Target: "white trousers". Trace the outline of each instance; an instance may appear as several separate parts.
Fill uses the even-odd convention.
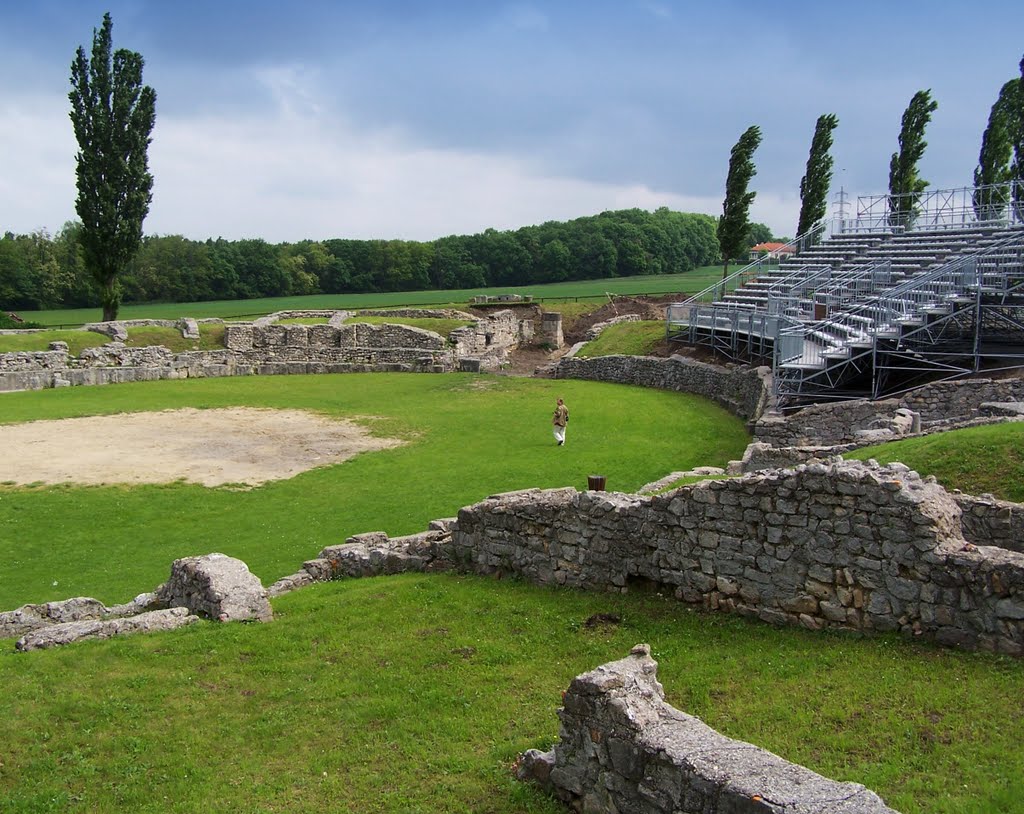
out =
[[[554,425],[553,430],[554,436],[560,445],[565,442],[566,427],[562,426]]]

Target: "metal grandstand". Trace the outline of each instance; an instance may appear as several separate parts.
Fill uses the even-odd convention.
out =
[[[1024,184],[1013,182],[985,187],[939,190],[916,196],[912,206],[891,196],[859,197],[856,218],[834,218],[788,244],[795,252],[789,259],[761,258],[684,302],[668,307],[667,334],[671,342],[705,347],[731,360],[772,366],[775,392],[783,409],[828,400],[889,397],[929,381],[958,378],[982,371],[1024,367]]]

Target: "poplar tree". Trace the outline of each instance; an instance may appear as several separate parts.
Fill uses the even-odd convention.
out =
[[[1015,126],[1013,137],[1014,162],[1011,171],[1011,178],[1015,181],[1013,199],[1018,221],[1024,222],[1024,56],[1019,65],[1021,76],[1017,83],[1016,99],[1011,101],[1016,108],[1009,115],[1011,126]]]
[[[77,191],[76,210],[82,222],[81,241],[86,265],[100,289],[104,321],[115,320],[120,304],[120,288],[118,277],[138,250],[142,236],[142,223],[147,214],[152,197],[153,178],[149,172],[147,154],[155,119],[155,93],[152,88],[142,85],[143,58],[138,53],[122,49],[112,53],[112,20],[108,12],[99,31],[94,29],[91,60],[81,45],[71,66],[70,116],[79,148],[76,158]]]
[[[992,185],[1004,185],[1012,179],[1015,123],[1013,117],[1017,114],[1014,103],[1018,94],[1020,82],[1015,78],[1005,83],[991,109],[988,124],[983,134],[978,163],[973,176],[974,187],[973,204],[977,220],[982,221],[994,220],[1003,217],[1009,198],[1006,188]]]
[[[830,151],[833,142],[832,131],[838,126],[838,119],[835,114],[823,114],[817,120],[805,172],[800,184],[801,206],[796,234],[802,236],[823,220],[827,211],[827,198],[832,178],[833,160]]]
[[[927,145],[924,136],[925,129],[938,105],[930,96],[930,89],[916,92],[903,115],[899,140],[900,150],[891,156],[889,179],[889,221],[891,226],[907,226],[912,222],[918,198],[929,183],[918,176],[917,165]]]
[[[723,213],[718,222],[717,231],[721,255],[724,262],[723,279],[727,276],[730,259],[737,257],[744,248],[749,227],[748,218],[750,205],[757,193],[748,190],[749,182],[756,173],[752,157],[761,141],[762,137],[759,127],[755,125],[746,130],[731,150],[725,197],[723,204]]]

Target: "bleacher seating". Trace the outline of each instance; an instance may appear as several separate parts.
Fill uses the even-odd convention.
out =
[[[1007,338],[1015,341],[1014,325],[1024,326],[1024,223],[967,224],[957,227],[861,232],[852,229],[804,247],[794,256],[781,262],[752,264],[716,286],[669,309],[669,335],[672,340],[707,346],[734,359],[774,365],[778,396],[802,401],[849,395],[868,380],[872,395],[878,395],[878,376],[872,366],[889,365],[888,378],[896,378],[897,364],[885,360],[903,355],[899,364],[946,366],[962,373],[968,366],[967,360],[947,361],[971,341],[964,331],[975,330],[973,370],[983,363],[985,325],[1000,322],[1000,351],[1006,354]],[[1020,307],[1022,313],[987,315],[983,321],[981,309]],[[1020,328],[1020,366],[1024,368],[1024,327]]]

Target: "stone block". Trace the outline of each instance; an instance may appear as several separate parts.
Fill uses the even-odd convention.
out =
[[[65,645],[84,639],[104,639],[127,634],[171,630],[197,622],[198,618],[182,607],[151,611],[133,616],[102,620],[94,619],[60,623],[33,631],[20,638],[14,645],[18,651],[27,651]]]
[[[169,580],[157,590],[158,599],[168,607],[183,607],[195,614],[219,621],[271,621],[272,612],[266,591],[256,576],[251,573],[243,561],[219,553],[179,559],[173,563]]]

